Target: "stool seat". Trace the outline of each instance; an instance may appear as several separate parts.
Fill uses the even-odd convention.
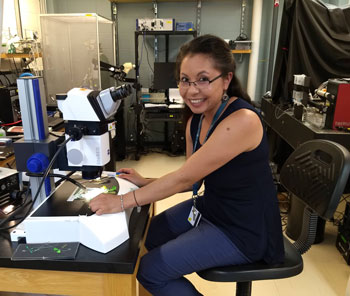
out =
[[[299,252],[285,236],[284,238],[285,260],[283,264],[276,264],[270,265],[263,262],[257,262],[250,264],[231,266],[216,267],[197,272],[198,275],[204,279],[211,281],[222,282],[243,282],[260,280],[277,279],[291,277],[301,273],[303,269],[303,261]]]

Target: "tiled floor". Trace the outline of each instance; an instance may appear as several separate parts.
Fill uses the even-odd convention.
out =
[[[337,228],[331,223],[327,223],[326,226],[325,238],[323,242],[312,247],[310,251],[303,255],[304,263],[304,271],[299,275],[289,279],[254,282],[252,296],[345,296],[346,285],[350,274],[350,268],[337,250],[335,244]],[[141,157],[140,161],[126,160],[117,163],[117,168],[126,167],[131,167],[136,169],[143,175],[147,177],[158,177],[180,167],[185,160],[185,157],[171,157],[164,154],[156,153],[151,153]],[[206,296],[221,296],[234,295],[235,287],[235,283],[218,283],[205,281],[194,274],[187,276],[195,285],[200,292]],[[156,212],[160,212],[173,205],[183,200],[191,197],[191,193],[181,193],[156,203]],[[0,292],[0,296],[22,296],[25,294],[10,294]]]

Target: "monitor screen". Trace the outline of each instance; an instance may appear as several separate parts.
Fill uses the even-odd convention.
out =
[[[175,62],[158,62],[154,63],[154,83],[153,87],[156,89],[162,89],[177,88],[177,83],[175,77]]]

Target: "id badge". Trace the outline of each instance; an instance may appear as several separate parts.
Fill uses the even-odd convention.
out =
[[[201,214],[193,205],[192,207],[190,213],[188,217],[188,222],[194,227],[196,227],[199,223],[202,215]]]

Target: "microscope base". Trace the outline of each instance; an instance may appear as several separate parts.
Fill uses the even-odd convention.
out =
[[[107,253],[129,239],[129,235],[128,224],[132,209],[120,213],[103,215],[99,216],[91,212],[86,201],[77,199],[72,202],[69,198],[77,187],[71,183],[65,182],[55,190],[56,191],[40,204],[36,210],[24,221],[24,234],[27,243],[79,242],[88,247],[96,251],[103,253]],[[110,179],[115,182],[118,187],[118,183],[114,178]]]

